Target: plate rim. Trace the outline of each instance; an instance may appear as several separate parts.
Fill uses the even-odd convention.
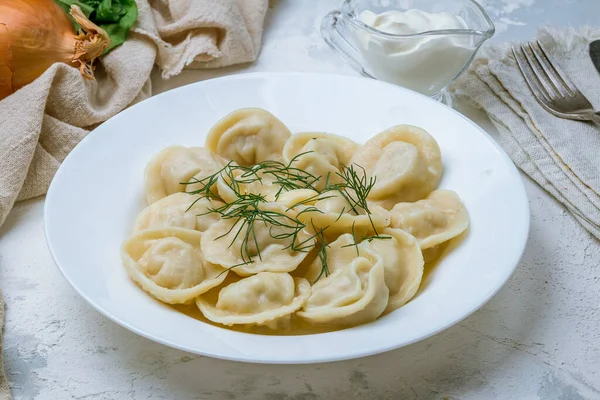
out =
[[[110,120],[146,102],[181,89],[195,87],[200,88],[208,82],[231,80],[242,80],[250,78],[268,79],[299,76],[310,77],[327,77],[355,81],[368,81],[373,85],[382,85],[403,92],[410,96],[417,96],[429,102],[436,107],[443,107],[468,124],[481,135],[496,149],[519,184],[514,186],[523,204],[523,223],[521,231],[520,246],[514,254],[519,255],[507,271],[500,284],[484,299],[461,317],[453,320],[436,329],[432,330],[423,336],[397,344],[379,347],[375,349],[363,351],[358,349],[339,356],[324,356],[292,361],[285,361],[275,358],[266,358],[258,359],[244,356],[240,353],[236,356],[230,356],[208,351],[202,351],[183,345],[177,344],[148,333],[113,315],[92,299],[69,277],[57,259],[48,229],[49,206],[56,190],[54,183],[57,178],[61,176],[73,154],[77,154],[78,148],[84,143],[97,135],[97,131],[106,121],[89,132],[67,155],[57,170],[49,186],[44,203],[43,222],[45,240],[53,261],[61,274],[73,289],[94,309],[107,318],[128,330],[147,339],[169,347],[195,354],[214,358],[245,363],[291,365],[326,363],[361,358],[391,351],[429,338],[463,321],[477,311],[492,299],[504,287],[519,265],[524,255],[528,240],[531,224],[530,205],[523,180],[516,166],[504,150],[492,137],[488,132],[465,115],[454,109],[415,91],[385,82],[369,78],[325,72],[250,72],[221,76],[184,85],[159,93],[128,107],[108,120]],[[246,335],[265,336],[247,332]],[[284,337],[279,335],[273,337]]]

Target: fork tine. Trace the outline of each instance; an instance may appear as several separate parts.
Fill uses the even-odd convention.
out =
[[[556,69],[551,61],[544,52],[536,50],[536,46],[534,46],[530,43],[527,44],[531,52],[543,70],[546,77],[551,83],[554,90],[555,90],[563,97],[574,96],[574,93],[572,93],[564,81],[556,71]],[[539,48],[539,40],[538,43]]]
[[[544,71],[529,53],[524,45],[521,45],[521,49],[536,79],[545,90],[551,100],[556,99],[556,95],[561,96],[560,92],[557,91],[549,82],[549,80]]]
[[[548,53],[545,48],[542,44],[540,40],[536,40],[537,44],[539,47],[544,57],[548,62],[548,63],[572,95],[575,95],[578,90],[574,84],[560,68],[556,63],[552,61],[548,55]]]
[[[527,85],[537,100],[543,103],[547,103],[551,101],[551,99],[547,93],[545,93],[544,89],[536,83],[536,79],[532,71],[526,64],[528,64],[527,60],[524,59],[513,46],[512,49],[513,54],[517,62],[518,67],[522,74]]]

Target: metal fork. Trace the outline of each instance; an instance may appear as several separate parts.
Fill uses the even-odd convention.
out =
[[[596,122],[600,124],[600,114],[595,112],[592,105],[589,101],[558,66],[550,58],[542,43],[538,40],[534,43],[528,43],[520,46],[520,52],[513,46],[512,51],[522,74],[529,88],[540,105],[549,112],[561,118]]]

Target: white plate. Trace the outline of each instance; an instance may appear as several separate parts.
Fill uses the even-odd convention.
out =
[[[374,80],[322,74],[297,74],[261,73],[232,76],[201,82],[164,93],[127,109],[92,132],[70,153],[55,176],[47,195],[45,207],[45,228],[48,245],[56,263],[67,280],[93,307],[114,321],[136,333],[169,346],[212,357],[259,363],[312,363],[354,358],[391,350],[423,339],[451,326],[475,311],[493,296],[507,280],[517,265],[524,249],[529,227],[528,201],[518,172],[506,155],[480,128],[455,111],[414,92]],[[433,272],[426,287],[407,305],[373,323],[330,333],[302,336],[265,336],[240,333],[205,324],[154,300],[130,280],[121,264],[119,248],[131,228],[135,216],[143,207],[143,169],[153,154],[170,145],[202,146],[208,129],[219,119],[235,109],[250,106],[264,108],[279,117],[292,131],[324,131],[344,135],[360,143],[384,129],[400,123],[421,126],[435,137],[441,148],[445,170],[441,186],[458,192],[469,211],[471,227],[467,235]]]

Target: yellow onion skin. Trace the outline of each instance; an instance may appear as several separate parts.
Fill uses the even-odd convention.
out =
[[[37,78],[54,63],[61,62],[77,67],[80,63],[75,56],[77,46],[85,35],[77,35],[66,13],[52,0],[0,0],[0,100],[33,81]]]

